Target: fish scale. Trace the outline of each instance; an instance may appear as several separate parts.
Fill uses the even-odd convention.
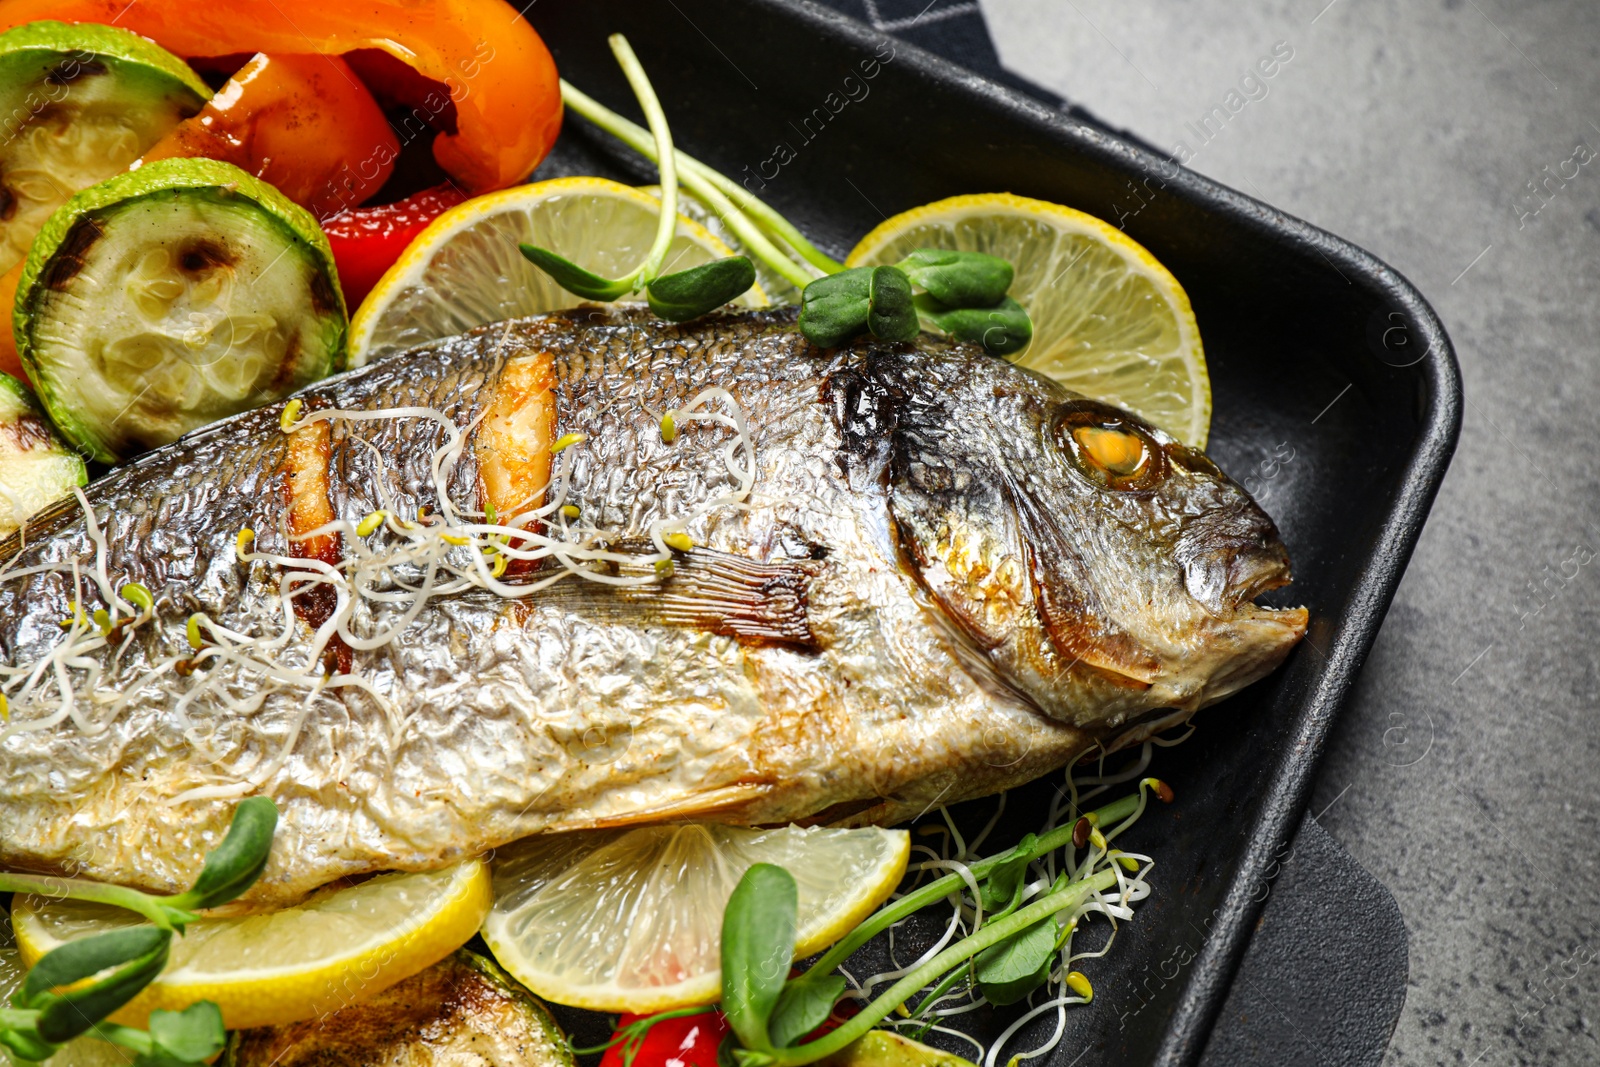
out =
[[[245,635],[288,634],[281,662],[308,664],[313,628],[284,610],[278,565],[236,559],[234,537],[248,526],[260,551],[289,554],[280,408],[242,414],[138,459],[88,487],[85,499],[107,534],[111,584],[140,580],[157,596],[158,619],[139,628],[118,664],[105,649],[86,657],[108,672],[79,702],[92,711],[89,733],[44,701],[17,703],[0,740],[0,861],[164,890],[188,884],[241,794],[270,793],[283,813],[272,858],[245,905],[284,904],[335,878],[386,869],[429,869],[534,833],[692,818],[759,824],[799,820],[887,822],[1034,778],[1097,746],[1132,744],[1269,672],[1304,632],[1305,612],[1255,607],[1253,595],[1287,580],[1287,559],[1267,516],[1202,457],[1148,426],[968,347],[932,338],[819,351],[796,332],[792,311],[720,314],[672,327],[639,310],[588,309],[499,324],[412,350],[304,391],[302,412],[429,407],[464,428],[482,417],[507,361],[553,356],[556,433],[588,435],[554,457],[568,500],[621,551],[680,519],[694,546],[665,576],[624,563],[605,572],[647,581],[628,589],[572,577],[517,599],[479,587],[431,599],[389,644],[352,652],[333,689],[274,682],[228,664],[149,677],[150,665],[188,655],[183,621],[196,610]],[[441,509],[430,472],[446,431],[419,418],[331,419],[328,502],[350,524],[381,506],[404,516]],[[57,572],[0,579],[0,652],[11,667],[33,663],[61,643],[71,581]],[[1085,411],[1145,443],[1158,483],[1127,493],[1097,485],[1059,429]],[[48,561],[94,561],[83,508],[69,501],[0,550],[12,572]],[[681,414],[707,388],[730,392],[749,437]],[[470,438],[447,482],[449,502],[467,514],[480,507]],[[361,601],[348,631],[359,636],[396,623],[402,606]],[[710,504],[740,488],[722,453],[756,457],[752,493],[738,506]],[[662,442],[660,416],[678,410],[678,439]],[[92,718],[117,693],[133,694],[114,717]],[[525,585],[555,572],[549,567],[509,579]]]

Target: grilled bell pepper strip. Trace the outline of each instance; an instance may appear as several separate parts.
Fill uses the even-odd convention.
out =
[[[356,208],[323,220],[322,224],[332,250],[347,305],[356,308],[410,243],[440,214],[465,200],[464,195],[448,184],[441,184],[389,204]]]
[[[141,163],[172,157],[202,157],[228,162],[269,183],[321,219],[363,202],[380,188],[391,172],[400,146],[380,107],[344,60],[337,57],[300,54],[270,56],[258,53],[224,85],[198,114],[181,123],[143,154]]]
[[[337,55],[366,48],[387,52],[448,91],[433,117],[441,117],[445,103],[453,106],[455,130],[438,133],[432,145],[435,160],[467,192],[475,194],[507,186],[525,178],[548,152],[560,129],[562,107],[555,65],[541,38],[506,0],[229,0],[8,0],[0,6],[0,30],[40,19],[113,24],[146,36],[184,58],[244,53]],[[381,98],[384,87],[372,86]]]

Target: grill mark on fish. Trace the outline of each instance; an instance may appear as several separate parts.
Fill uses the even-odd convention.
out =
[[[332,431],[329,421],[317,421],[298,427],[289,434],[283,465],[284,504],[290,556],[337,566],[343,555],[342,536],[336,532],[307,535],[337,518],[331,485]],[[295,614],[315,631],[332,617],[337,607],[337,595],[331,584],[313,583],[291,595]],[[335,634],[329,641],[323,659],[328,670],[348,674],[352,664],[350,647]]]
[[[885,382],[853,367],[840,367],[826,375],[819,391],[819,400],[828,410],[841,439],[841,445],[835,457],[839,470],[855,484],[879,479],[884,475],[890,440],[898,425],[899,417],[897,398]]]
[[[550,352],[540,351],[507,360],[493,384],[483,418],[472,440],[471,450],[478,463],[477,484],[479,507],[503,524],[543,504],[551,479],[552,461],[551,452],[557,415],[553,390],[555,383],[554,361]],[[539,570],[537,561],[508,557],[504,576],[513,577]],[[529,528],[538,533],[545,525],[536,522]],[[526,547],[526,541],[517,541],[512,547]]]

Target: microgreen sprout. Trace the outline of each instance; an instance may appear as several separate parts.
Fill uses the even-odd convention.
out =
[[[209,853],[192,888],[178,895],[158,896],[123,887],[69,878],[0,872],[0,891],[78,900],[111,905],[135,912],[151,922],[67,942],[42,956],[29,971],[6,1008],[0,1008],[0,1044],[27,1060],[43,1060],[55,1054],[63,1043],[86,1033],[132,1051],[132,1067],[175,1067],[206,1062],[222,1050],[225,1036],[221,1014],[214,1003],[201,1001],[180,1012],[153,1011],[146,1030],[103,1021],[158,977],[168,961],[172,939],[198,918],[196,911],[225,904],[246,891],[259,878],[269,855],[278,817],[276,805],[267,797],[252,797],[239,803],[223,842]]]
[[[389,511],[378,509],[364,516],[356,526],[356,532],[358,536],[366,537],[376,531],[389,517]],[[492,516],[488,521],[493,522]]]
[[[910,341],[923,326],[981,345],[992,355],[1003,356],[1022,351],[1032,339],[1032,325],[1026,310],[1006,293],[1015,277],[1013,266],[1001,258],[973,251],[935,248],[915,249],[896,264],[848,269],[816,248],[793,224],[735,182],[696,159],[670,147],[670,138],[659,138],[649,105],[644,107],[651,124],[648,132],[563,80],[561,84],[565,106],[659,165],[662,177],[663,217],[675,209],[676,189],[669,186],[669,168],[685,187],[720,217],[747,252],[778,276],[802,291],[799,329],[813,343],[828,349],[866,333],[886,341]],[[662,278],[649,289],[652,309],[671,321],[685,321],[733,299],[754,283],[754,268],[737,256]],[[591,298],[612,300],[624,294],[597,296],[572,289]],[[635,83],[642,107],[647,99]]]
[[[978,860],[961,860],[957,870],[903,893],[845,936],[802,973],[790,976],[796,914],[794,879],[783,868],[759,864],[751,867],[736,887],[725,910],[722,931],[722,1006],[732,1030],[724,1059],[744,1067],[800,1067],[832,1056],[882,1022],[903,1020],[922,1034],[937,1021],[936,1005],[960,986],[979,1002],[1002,1006],[1020,1001],[1051,982],[1061,992],[1052,1005],[1090,1002],[1094,989],[1085,974],[1069,968],[1071,939],[1081,916],[1093,911],[1128,916],[1127,905],[1147,894],[1148,859],[1108,850],[1107,841],[1127,829],[1142,814],[1148,792],[1170,801],[1172,791],[1156,778],[1143,778],[1138,791],[1038,835],[1028,834],[1012,849]],[[883,977],[894,982],[830,1032],[808,1039],[846,991],[845,980],[833,972],[869,940],[927,906],[953,896],[970,901],[971,915],[965,934],[904,970]],[[921,992],[915,1011],[906,1005]],[[1076,853],[1087,844],[1089,851],[1080,860]]]
[[[676,441],[678,434],[676,422],[673,413],[669,411],[660,418],[660,434],[662,442],[669,445]]]
[[[137,608],[142,612],[151,612],[154,608],[154,602],[153,597],[149,589],[140,583],[131,582],[124,584],[118,592],[121,599]]]
[[[580,509],[577,505],[567,504],[560,507],[560,514],[564,517],[570,520],[576,520],[581,514]]]
[[[653,243],[640,264],[630,273],[620,278],[607,278],[589,271],[549,249],[526,243],[518,245],[524,256],[570,292],[592,300],[611,301],[649,286],[657,280],[675,235],[677,219],[677,185],[676,154],[673,150],[670,129],[659,101],[636,55],[623,34],[613,34],[608,42],[643,110],[656,148],[662,192],[662,206]]]
[[[280,429],[285,433],[289,433],[299,417],[304,402],[299,397],[290,400],[285,404],[280,416]]]
[[[249,545],[254,541],[255,533],[253,529],[249,527],[245,527],[240,529],[236,537],[235,543],[236,555],[243,556],[248,550]]]
[[[664,534],[661,539],[669,547],[679,552],[690,552],[694,546],[693,540],[684,532],[678,531]]]
[[[205,647],[205,641],[200,629],[201,622],[210,622],[204,613],[194,613],[189,616],[186,622],[185,629],[187,640],[191,649],[198,651]]]
[[[373,410],[319,409],[315,419],[357,425],[369,422],[432,426],[436,444],[428,464],[431,497],[401,519],[397,502],[388,502],[387,536],[362,539],[355,534],[363,516],[337,517],[303,537],[336,536],[341,552],[337,560],[306,559],[258,545],[238,559],[260,567],[262,580],[274,581],[279,605],[315,589],[328,597],[333,613],[308,639],[292,611],[261,625],[226,602],[206,605],[209,616],[133,591],[110,571],[109,546],[88,497],[78,494],[93,554],[57,561],[39,569],[61,581],[63,614],[70,615],[59,639],[29,663],[0,668],[0,689],[8,703],[0,740],[43,721],[69,721],[85,735],[100,733],[159,687],[177,686],[178,707],[231,709],[224,691],[251,690],[290,716],[285,735],[271,735],[254,725],[257,717],[234,719],[285,760],[305,722],[343,689],[356,688],[392,711],[387,681],[367,669],[370,654],[400,639],[429,604],[472,588],[509,600],[534,597],[557,582],[572,581],[630,587],[652,586],[672,576],[672,550],[658,539],[726,509],[746,507],[756,480],[755,446],[743,409],[730,391],[712,385],[672,409],[680,434],[692,426],[716,426],[723,443],[709,455],[711,491],[692,505],[661,515],[640,532],[652,543],[618,545],[616,532],[560,521],[560,508],[578,505],[570,493],[575,466],[568,451],[555,465],[543,496],[515,514],[486,517],[452,498],[454,465],[470,441],[473,426],[434,408],[404,407]],[[244,795],[261,785],[252,772],[178,793],[175,802]],[[329,675],[325,653],[334,637],[355,652],[350,668]],[[141,649],[128,646],[121,633],[160,619],[160,628]],[[113,628],[105,634],[83,612],[104,606]],[[656,433],[658,415],[641,413],[638,433]],[[0,582],[33,572],[0,573]],[[216,729],[202,717],[196,730]],[[583,438],[568,434],[564,449]]]
[[[552,456],[560,453],[569,447],[581,443],[587,439],[587,434],[576,432],[562,434],[552,445],[550,451]]]

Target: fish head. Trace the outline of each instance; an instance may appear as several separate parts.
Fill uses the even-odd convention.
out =
[[[1289,556],[1269,515],[1204,454],[1125,410],[1083,397],[1015,368],[939,383],[939,370],[924,366],[921,379],[903,388],[889,472],[891,508],[900,541],[921,583],[1006,682],[1049,714],[1104,736],[1159,708],[1194,709],[1220,699],[1269,673],[1305,633],[1306,611],[1258,606],[1254,598],[1291,581]]]

